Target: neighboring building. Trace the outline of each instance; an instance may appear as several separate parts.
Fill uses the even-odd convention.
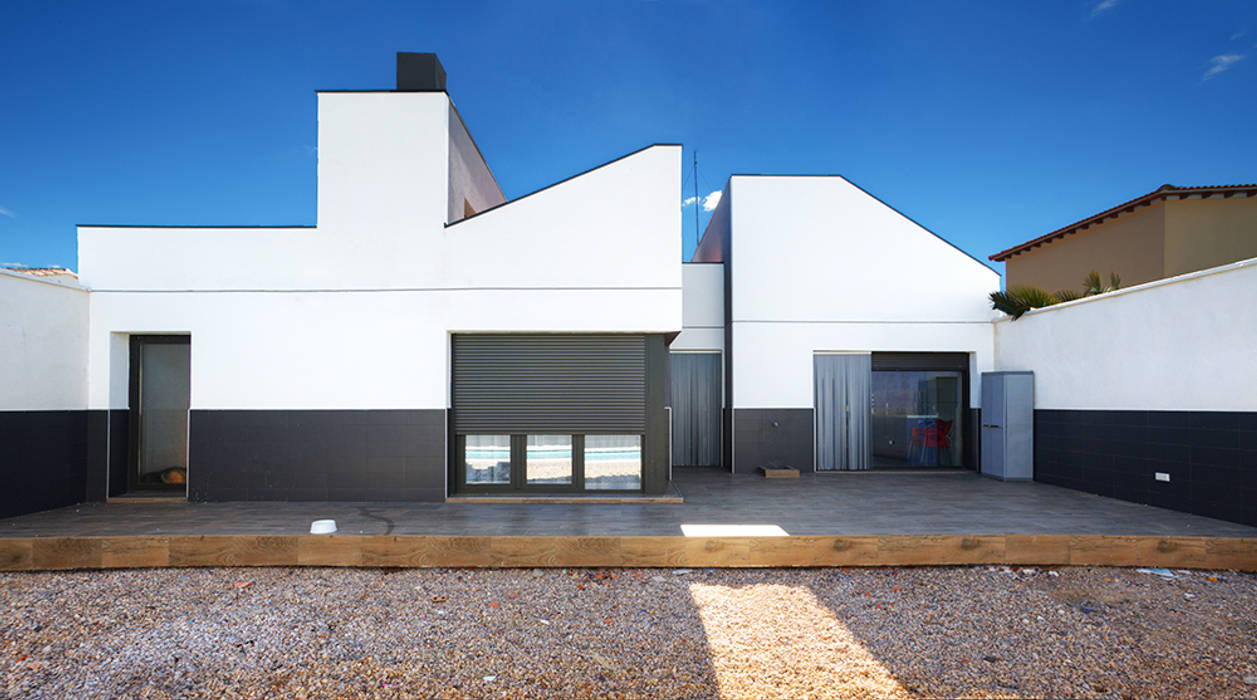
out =
[[[1145,195],[991,256],[992,261],[1005,262],[1005,286],[1033,285],[1052,291],[1063,289],[1080,290],[1085,275],[1096,269],[1107,281],[1109,273],[1117,273],[1125,287],[1257,257],[1257,184],[1241,185],[1182,187],[1167,185]]]
[[[77,281],[77,275],[72,271],[66,268],[60,267],[36,267],[14,266],[8,266],[0,268],[9,272],[16,273],[42,278],[49,278],[69,282],[73,284]]]

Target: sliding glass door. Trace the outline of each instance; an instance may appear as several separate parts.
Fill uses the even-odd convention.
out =
[[[968,355],[962,353],[878,352],[870,353],[818,353],[814,355],[816,455],[817,471],[944,467],[966,467],[972,460],[966,438],[968,427]]]
[[[963,441],[964,431],[963,390],[964,374],[958,371],[879,370],[872,373],[872,398],[873,466],[886,468],[903,467],[963,467]]]

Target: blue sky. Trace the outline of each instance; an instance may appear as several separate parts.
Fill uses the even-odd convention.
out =
[[[1064,0],[1057,2],[544,2],[373,3],[220,0],[216,2],[8,2],[0,26],[0,262],[76,267],[75,223],[291,225],[315,223],[316,89],[390,89],[396,50],[437,51],[449,74],[449,92],[510,199],[657,141],[686,146],[684,196],[691,196],[690,151],[698,149],[700,196],[721,189],[730,173],[839,173],[979,258],[1169,183],[1186,185],[1257,182],[1257,3]],[[683,217],[686,255],[695,245],[692,210]]]

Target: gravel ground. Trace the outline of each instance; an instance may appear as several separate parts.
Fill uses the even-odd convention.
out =
[[[957,567],[949,568],[757,570],[561,570],[216,569],[0,574],[0,693],[7,697],[168,696],[601,697],[897,697],[942,696],[1232,697],[1257,695],[1257,576],[1232,572],[1191,572],[1170,579],[1129,569],[1065,568],[1050,571]]]

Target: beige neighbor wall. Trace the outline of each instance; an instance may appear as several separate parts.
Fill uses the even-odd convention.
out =
[[[1006,289],[1023,285],[1035,285],[1050,291],[1065,289],[1082,290],[1084,277],[1092,270],[1098,270],[1106,281],[1111,271],[1120,275],[1122,286],[1128,287],[1164,277],[1165,208],[1163,204],[1154,204],[1024,253],[1019,254],[1006,261]]]
[[[1164,273],[1167,277],[1209,268],[1257,257],[1257,197],[1235,198],[1222,199],[1189,199],[1166,202],[1165,249]]]

